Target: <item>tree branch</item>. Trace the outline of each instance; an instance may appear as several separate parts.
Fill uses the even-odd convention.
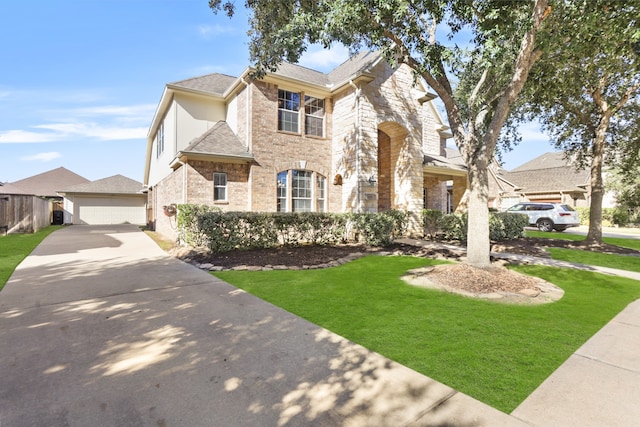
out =
[[[493,151],[501,129],[509,113],[511,106],[524,86],[529,72],[535,61],[540,57],[541,53],[535,50],[535,43],[536,35],[542,23],[552,11],[549,5],[549,0],[536,0],[532,13],[532,26],[523,37],[511,80],[507,86],[505,91],[498,103],[485,137],[485,142],[489,150]]]

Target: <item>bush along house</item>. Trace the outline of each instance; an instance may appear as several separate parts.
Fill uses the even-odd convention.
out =
[[[260,79],[251,79],[253,68],[248,68],[238,77],[214,74],[191,78],[166,85],[148,133],[144,179],[148,197],[147,219],[150,226],[167,237],[177,238],[175,205],[187,203],[211,205],[227,211],[286,212],[378,212],[393,209],[412,211],[409,233],[420,234],[419,213],[423,208],[453,211],[467,188],[467,173],[459,158],[447,158],[446,139],[452,137],[433,103],[436,97],[407,65],[392,67],[376,52],[360,52],[327,74],[284,62],[278,70]]]

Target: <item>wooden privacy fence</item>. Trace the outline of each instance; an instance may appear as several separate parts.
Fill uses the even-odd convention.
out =
[[[4,195],[0,194],[0,234],[27,233],[33,233],[51,224],[51,214],[52,206],[50,201],[45,199],[30,195]]]

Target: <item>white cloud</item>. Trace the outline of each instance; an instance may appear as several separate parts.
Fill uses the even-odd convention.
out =
[[[9,130],[7,131],[0,131],[0,144],[7,143],[39,143],[56,141],[60,138],[59,135],[50,133],[36,132],[21,130]]]
[[[96,105],[84,107],[59,108],[45,109],[39,111],[39,118],[37,124],[14,124],[16,128],[4,130],[0,128],[0,144],[45,143],[59,141],[69,142],[81,139],[88,142],[95,140],[103,141],[116,140],[141,139],[146,138],[148,123],[156,108],[154,104],[136,104],[132,105]]]
[[[197,27],[198,32],[203,38],[208,39],[216,36],[221,34],[230,33],[234,31],[234,27],[230,26],[225,26],[215,24],[217,25],[201,25]]]
[[[37,161],[48,162],[61,157],[63,156],[58,152],[43,152],[34,155],[21,157],[20,160],[29,161]]]
[[[140,104],[138,105],[123,106],[111,105],[99,106],[73,109],[65,110],[68,114],[83,117],[108,116],[135,117],[143,117],[147,120],[154,112],[157,105],[151,104]]]
[[[300,65],[314,69],[327,72],[346,61],[349,57],[349,52],[347,48],[341,45],[336,45],[329,49],[325,49],[321,46],[317,45],[313,45],[303,54],[299,61]]]
[[[130,127],[108,126],[91,122],[85,123],[62,123],[41,125],[35,126],[35,128],[49,130],[60,135],[58,139],[65,137],[69,138],[73,137],[90,138],[101,140],[116,140],[139,139],[146,137],[147,131],[147,127]]]

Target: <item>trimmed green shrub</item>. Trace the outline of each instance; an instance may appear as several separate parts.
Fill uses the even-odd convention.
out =
[[[496,213],[491,213],[489,219],[489,225],[490,239],[493,241],[509,240],[510,239],[525,237],[525,233],[524,229],[528,224],[528,218],[526,215],[522,214],[503,212]]]
[[[461,214],[447,214],[442,217],[441,224],[441,237],[446,240],[454,240],[467,241],[468,215],[466,212]]]
[[[616,225],[622,226],[626,226],[630,221],[629,211],[627,209],[619,208],[614,208],[611,216],[612,218],[612,223]]]
[[[267,248],[283,245],[324,244],[345,243],[351,235],[351,241],[360,241],[372,246],[387,245],[404,232],[408,216],[408,212],[392,211],[373,214],[294,213],[225,212],[201,209],[191,206],[186,209],[181,222],[186,228],[180,233],[190,238],[183,240],[189,244],[199,243],[207,245],[212,252],[223,252],[238,249]]]
[[[528,219],[526,215],[503,212],[495,213],[489,212],[489,229],[490,239],[494,241],[506,240],[524,237],[524,229],[528,224]],[[441,217],[440,224],[440,231],[438,236],[446,240],[454,240],[467,241],[468,219],[468,213],[461,214],[448,214]]]
[[[428,209],[424,209],[421,211],[423,226],[423,231],[425,237],[435,238],[440,231],[441,223],[444,213],[439,210]]]
[[[577,211],[579,218],[581,224],[589,224],[590,207],[576,207],[575,210]]]
[[[354,222],[360,238],[366,244],[372,246],[387,246],[391,244],[395,238],[403,234],[405,230],[408,217],[408,213],[403,211],[393,210],[377,213],[362,213],[352,214],[351,218]]]
[[[207,205],[181,204],[177,206],[177,215],[178,241],[196,247],[205,245],[206,240],[206,236],[198,226],[198,216],[206,212],[216,211],[221,212],[220,208],[212,207]]]

